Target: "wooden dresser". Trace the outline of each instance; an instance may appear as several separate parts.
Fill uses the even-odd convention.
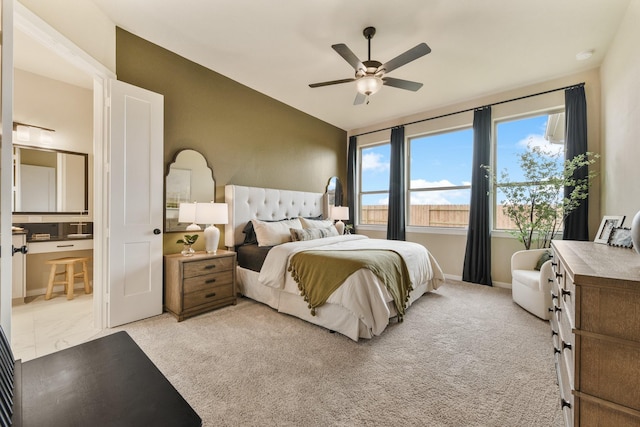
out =
[[[561,402],[566,426],[640,426],[640,255],[633,250],[586,242],[566,241],[552,241],[554,256],[553,265],[555,277],[552,289],[553,315],[550,321],[552,332]]]
[[[164,256],[165,266],[165,278],[164,301],[165,309],[177,317],[180,322],[187,318],[213,309],[232,304],[236,305],[235,273],[236,255],[234,251],[218,250],[216,254],[211,254],[200,252],[188,257],[178,254],[173,254]]]

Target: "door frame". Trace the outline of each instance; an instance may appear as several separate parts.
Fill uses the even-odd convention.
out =
[[[14,29],[18,29],[80,69],[93,78],[93,163],[94,193],[92,210],[93,216],[93,248],[94,252],[93,263],[93,301],[94,327],[104,329],[106,325],[107,307],[109,291],[108,280],[109,263],[108,248],[109,233],[108,228],[108,213],[110,196],[107,186],[109,181],[105,178],[109,172],[108,141],[109,142],[107,109],[108,95],[108,81],[116,78],[116,74],[100,63],[55,29],[20,3],[14,1]],[[11,287],[11,280],[2,287]]]

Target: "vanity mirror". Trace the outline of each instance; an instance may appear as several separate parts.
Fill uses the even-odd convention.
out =
[[[179,204],[187,202],[209,202],[215,200],[215,184],[212,171],[203,155],[196,150],[186,149],[178,152],[169,166],[165,184],[165,232],[185,231],[189,223],[178,223]]]
[[[66,151],[27,146],[14,145],[14,177],[15,181],[12,202],[14,214],[76,214],[88,211],[88,154]]]

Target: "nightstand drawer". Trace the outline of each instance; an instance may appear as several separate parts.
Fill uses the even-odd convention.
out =
[[[206,304],[212,304],[222,300],[235,297],[232,283],[208,288],[189,293],[185,293],[184,298],[184,310],[187,310],[191,308]]]
[[[220,271],[230,270],[234,267],[235,257],[223,257],[219,258],[206,259],[184,263],[183,268],[183,275],[185,279],[187,278],[209,274]]]
[[[229,270],[216,273],[193,277],[184,280],[183,289],[184,294],[210,289],[217,286],[233,284],[233,272]]]

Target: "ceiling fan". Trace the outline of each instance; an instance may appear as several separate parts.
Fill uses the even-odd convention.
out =
[[[432,51],[426,43],[421,43],[387,62],[383,64],[379,61],[371,60],[371,41],[377,30],[373,27],[368,27],[363,30],[363,35],[368,41],[368,60],[362,61],[344,44],[338,44],[332,45],[332,48],[350,64],[355,70],[355,77],[351,78],[315,83],[308,85],[312,88],[345,83],[355,81],[358,92],[354,101],[354,105],[362,104],[366,99],[367,105],[369,96],[375,93],[384,85],[390,86],[415,92],[424,85],[421,83],[389,77],[385,77],[387,73],[423,56]]]

